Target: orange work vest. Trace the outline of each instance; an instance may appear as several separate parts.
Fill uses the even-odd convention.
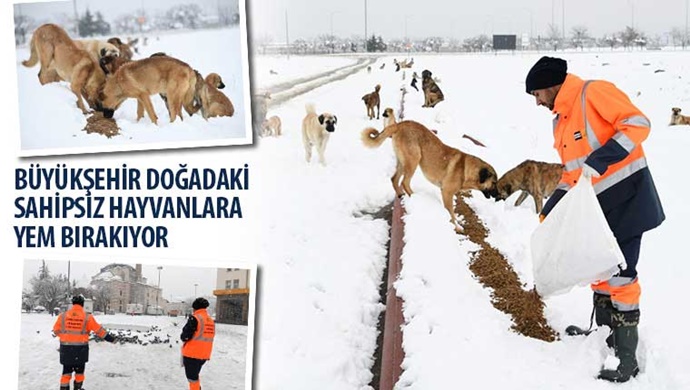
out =
[[[209,360],[211,355],[215,333],[215,324],[213,320],[208,314],[205,308],[194,311],[193,315],[197,321],[197,328],[192,338],[183,345],[182,352],[183,356],[203,360]]]
[[[558,152],[565,167],[558,189],[567,190],[574,186],[580,176],[583,165],[590,153],[603,145],[612,138],[629,153],[623,160],[609,165],[607,170],[597,178],[591,178],[596,193],[599,194],[647,166],[647,162],[641,143],[649,134],[651,125],[649,121],[624,93],[608,81],[585,81],[572,74],[568,74],[555,100],[553,112],[559,115],[554,121],[554,147]],[[592,102],[597,102],[597,109],[593,108]]]
[[[81,305],[73,305],[71,309],[59,315],[54,325],[53,330],[54,334],[59,337],[61,345],[88,345],[89,337],[89,332],[94,332],[98,337],[103,338],[107,333],[103,327],[97,322],[91,314],[86,313]]]

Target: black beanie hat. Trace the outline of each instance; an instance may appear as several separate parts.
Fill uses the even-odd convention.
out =
[[[535,90],[548,88],[557,85],[562,84],[565,80],[567,72],[567,63],[565,60],[558,58],[544,56],[536,62],[530,70],[526,78],[526,92],[529,94]]]
[[[71,301],[74,306],[74,304],[78,305],[83,306],[85,301],[85,299],[83,295],[80,294],[78,295],[73,296]]]
[[[192,309],[197,310],[204,308],[208,308],[209,306],[209,301],[202,297],[198,297],[200,298],[195,299],[192,304]]]

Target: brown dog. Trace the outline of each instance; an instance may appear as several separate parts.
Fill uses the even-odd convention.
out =
[[[261,136],[272,136],[279,137],[282,133],[282,124],[280,118],[277,116],[272,116],[264,121],[262,125],[262,131]]]
[[[199,98],[201,89],[203,85],[203,78],[200,73],[196,70],[194,70],[196,78],[194,98],[192,102],[183,102],[183,106],[189,115],[191,116],[195,113],[201,109],[201,104]],[[158,94],[164,102],[168,111],[170,117],[171,114],[170,109],[168,103],[167,96],[163,93]],[[168,56],[165,52],[157,52],[148,57],[153,57]],[[138,113],[142,108],[141,102],[138,102]],[[180,119],[184,119],[183,118],[180,112]],[[105,68],[104,70],[108,75],[108,72]]]
[[[393,141],[393,146],[397,159],[397,165],[395,173],[391,179],[396,195],[400,197],[405,193],[411,196],[410,182],[418,166],[429,181],[440,187],[444,206],[449,213],[456,230],[460,231],[453,209],[454,197],[464,190],[476,189],[482,192],[487,198],[496,196],[497,175],[493,167],[477,157],[464,153],[459,150],[443,144],[432,132],[420,123],[408,120],[386,127],[380,134],[375,128],[367,128],[361,134],[363,142],[367,147],[379,147],[387,138],[391,137]]]
[[[376,115],[376,119],[379,119],[380,107],[380,101],[379,92],[381,88],[381,85],[376,85],[375,90],[371,93],[364,95],[362,98],[367,108],[367,115],[371,121],[374,117],[374,107],[377,111]]]
[[[182,119],[181,111],[183,104],[188,105],[192,104],[196,90],[196,76],[194,70],[187,64],[174,58],[165,56],[157,56],[129,62],[124,64],[112,76],[108,77],[101,94],[102,105],[105,118],[112,118],[114,112],[126,98],[134,98],[138,99],[137,120],[142,118],[144,109],[152,122],[157,125],[157,117],[150,99],[150,95],[163,93],[167,96],[171,123],[178,116]]]
[[[436,83],[436,82],[432,77],[432,73],[425,69],[422,73],[422,88],[424,95],[425,101],[423,107],[433,107],[440,102],[444,100],[444,96],[441,90]]]
[[[61,80],[69,82],[71,91],[77,96],[77,105],[85,115],[88,112],[83,102],[84,99],[92,107],[97,107],[98,92],[105,81],[105,75],[87,52],[79,48],[62,28],[54,24],[44,24],[34,31],[30,44],[31,55],[29,59],[22,62],[25,67],[32,67],[40,61],[40,67],[38,78],[42,85]]]
[[[307,104],[305,108],[307,113],[303,120],[302,127],[303,144],[305,149],[307,163],[311,162],[312,152],[312,147],[315,147],[319,156],[319,161],[322,165],[326,165],[324,154],[331,133],[335,131],[335,126],[337,123],[337,118],[335,115],[328,113],[317,114],[313,105]]]
[[[201,109],[203,117],[206,119],[210,117],[233,116],[234,112],[234,107],[229,98],[218,89],[224,87],[221,77],[215,73],[210,73],[204,81],[201,88],[198,92],[199,96],[198,97],[201,103]]]
[[[107,42],[115,46],[119,51],[121,56],[130,61],[133,57],[133,53],[132,49],[130,45],[121,41],[120,37],[114,37],[107,40]]]
[[[131,62],[131,60],[128,60],[123,57],[117,56],[105,56],[100,58],[98,62],[100,67],[107,76],[115,74],[120,67],[125,64]]]
[[[669,126],[676,125],[690,125],[690,118],[689,116],[685,116],[680,114],[682,108],[674,107],[672,110],[671,123],[670,121]]]
[[[515,204],[517,208],[526,198],[529,194],[533,197],[537,214],[541,212],[543,205],[543,199],[551,195],[557,186],[563,173],[563,165],[530,160],[526,160],[514,168],[505,173],[498,181],[497,186],[498,195],[495,200],[505,200],[513,193],[517,191],[522,191]]]

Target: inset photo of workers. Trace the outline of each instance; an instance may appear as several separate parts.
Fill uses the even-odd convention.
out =
[[[244,265],[232,268],[196,267],[122,261],[106,262],[31,259],[24,262],[19,367],[19,388],[72,390],[87,389],[113,390],[126,388],[211,390],[251,389],[256,267]]]

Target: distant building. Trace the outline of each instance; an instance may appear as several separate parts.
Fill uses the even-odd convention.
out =
[[[165,304],[162,296],[161,289],[155,286],[148,285],[146,278],[142,277],[142,268],[141,264],[136,264],[136,268],[126,264],[113,263],[103,267],[97,275],[92,278],[91,284],[98,288],[105,287],[108,292],[108,311],[119,313],[126,313],[128,304],[142,304],[144,313],[162,313],[161,307]]]
[[[216,312],[215,322],[241,325],[248,325],[249,295],[249,281],[250,271],[246,269],[230,268],[222,268],[217,270],[217,276],[216,289],[213,293],[216,297],[216,304],[215,308]]]

